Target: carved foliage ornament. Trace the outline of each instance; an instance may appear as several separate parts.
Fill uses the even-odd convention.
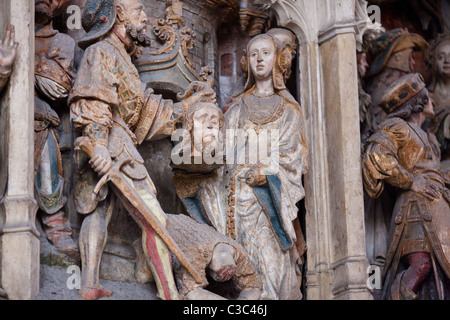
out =
[[[153,55],[158,55],[168,53],[172,50],[176,43],[177,39],[177,34],[171,22],[167,20],[163,19],[159,19],[154,22],[153,29],[154,34],[162,41],[166,43],[164,47],[156,51],[149,53]]]
[[[159,39],[166,44],[160,49],[149,53],[152,55],[159,55],[169,53],[174,49],[178,39],[180,39],[181,45],[181,52],[189,66],[192,67],[192,63],[188,51],[194,49],[197,35],[190,27],[186,26],[182,27],[179,31],[178,27],[179,27],[183,18],[178,15],[179,19],[174,19],[168,14],[173,13],[172,8],[174,4],[180,5],[183,5],[177,1],[172,1],[170,6],[166,10],[166,19],[159,19],[155,21],[152,29],[154,33]],[[181,7],[177,11],[181,11]]]

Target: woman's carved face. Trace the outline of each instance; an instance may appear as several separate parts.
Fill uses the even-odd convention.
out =
[[[443,75],[447,77],[450,77],[450,40],[445,40],[440,44],[436,50],[436,59],[437,67],[439,74]]]
[[[255,78],[255,80],[264,80],[269,78],[272,76],[274,60],[275,60],[275,47],[273,43],[270,39],[264,38],[255,40],[252,44],[251,42],[248,52],[249,58],[249,64],[251,72]]]

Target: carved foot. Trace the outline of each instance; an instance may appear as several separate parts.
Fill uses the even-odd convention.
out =
[[[55,233],[48,237],[58,251],[67,256],[75,261],[79,261],[80,259],[80,255],[79,250],[77,246],[71,237],[64,234]]]
[[[57,213],[49,215],[45,215],[41,218],[44,225],[45,233],[48,239],[60,253],[67,255],[70,258],[76,261],[80,261],[80,256],[78,247],[72,238],[72,231],[69,220],[64,217],[64,211],[58,211]]]
[[[81,297],[87,300],[95,300],[104,297],[111,297],[113,293],[114,292],[105,289],[103,288],[87,287],[79,290],[78,292]]]

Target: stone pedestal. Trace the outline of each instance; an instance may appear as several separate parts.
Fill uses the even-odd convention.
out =
[[[26,232],[21,232],[5,233],[2,237],[2,244],[3,248],[2,253],[2,285],[7,294],[9,299],[14,300],[27,300],[34,299],[39,292],[39,240],[33,233],[24,231]]]

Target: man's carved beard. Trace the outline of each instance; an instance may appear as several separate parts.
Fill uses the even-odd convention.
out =
[[[131,37],[133,41],[134,45],[132,56],[133,59],[139,59],[142,54],[143,50],[145,47],[149,47],[151,44],[151,40],[149,36],[143,31],[146,29],[140,30],[138,31],[136,27],[132,25],[130,20],[126,20],[124,23],[127,32]]]

